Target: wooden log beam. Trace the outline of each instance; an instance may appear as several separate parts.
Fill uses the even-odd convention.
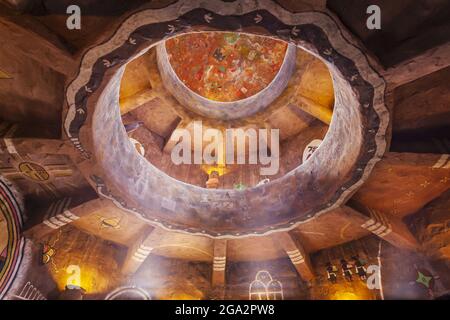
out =
[[[296,1],[288,0],[278,0],[277,2],[284,8],[285,8],[292,12],[298,12],[316,10],[322,10],[326,9],[326,0],[294,0]]]
[[[310,99],[300,95],[298,95],[292,99],[290,103],[291,104],[297,107],[303,111],[316,118],[328,125],[331,123],[332,115],[333,113],[331,109],[325,106],[321,105]]]
[[[447,137],[450,130],[450,89],[449,85],[450,79],[450,67],[448,67],[396,88],[392,93],[393,99],[393,117],[391,122],[393,122],[393,139],[399,136],[412,135],[417,135],[419,139],[425,139],[428,135],[428,139],[443,137]],[[415,137],[411,137],[414,144]]]
[[[310,261],[309,256],[304,249],[289,233],[285,232],[280,232],[272,235],[272,239],[279,244],[288,255],[290,259],[297,271],[304,281],[311,281],[315,277],[312,266]]]
[[[123,115],[136,109],[146,104],[161,95],[159,90],[163,89],[163,86],[153,87],[151,81],[154,77],[158,77],[159,73],[158,68],[153,64],[156,64],[156,53],[152,51],[130,62],[127,66],[123,74],[120,91],[120,104],[121,114]]]
[[[212,284],[213,287],[222,287],[225,285],[226,255],[227,257],[227,241],[225,240],[218,239],[214,241],[213,261]]]
[[[136,109],[144,105],[159,96],[158,95],[155,91],[156,90],[148,89],[147,90],[143,90],[131,96],[120,99],[120,105],[121,115],[123,115]]]
[[[32,239],[39,240],[46,235],[85,216],[89,215],[110,206],[110,201],[98,198],[80,204],[80,200],[66,197],[53,202],[48,207],[33,215],[32,217],[25,226],[24,236]]]
[[[69,154],[73,148],[63,140],[53,139],[27,138],[0,138],[0,153],[17,154]]]
[[[0,3],[4,2],[3,3],[8,7],[9,7],[14,10],[20,12],[24,12],[25,10],[33,5],[34,0],[0,0]]]
[[[0,4],[0,33],[2,36],[0,42],[1,47],[19,51],[34,60],[64,75],[72,75],[76,73],[77,63],[67,48],[58,37],[40,22],[26,15],[17,15],[10,9]]]
[[[185,107],[181,106],[179,103],[165,87],[158,68],[156,56],[156,51],[154,51],[149,54],[142,57],[145,59],[145,73],[147,77],[151,87],[155,95],[160,99],[162,104],[168,108],[172,108],[179,117],[183,119],[187,119],[195,115],[192,111],[188,111]]]
[[[348,217],[354,221],[358,221],[361,225],[361,227],[371,232],[384,240],[401,249],[411,250],[415,251],[419,248],[419,244],[416,239],[401,219],[376,210],[367,209],[368,214],[365,214],[350,207],[346,206],[343,208]]]
[[[419,79],[446,67],[450,66],[450,59],[448,58],[450,55],[450,41],[444,44],[431,49],[418,56],[403,62],[395,66],[384,71],[383,75],[387,82],[388,86],[388,91],[392,90],[402,85]]]
[[[127,255],[122,266],[122,274],[126,275],[130,275],[135,273],[145,261],[152,251],[155,245],[155,240],[153,236],[153,229],[148,228],[139,235],[135,242],[128,250]]]
[[[55,138],[56,134],[59,134],[59,129],[56,127],[51,125],[45,126],[37,126],[32,124],[26,123],[14,123],[6,121],[0,120],[0,137],[9,138],[46,138],[48,139]]]
[[[181,139],[177,137],[177,130],[184,129],[186,129],[191,130],[194,123],[189,120],[185,121],[186,120],[182,120],[172,132],[170,136],[167,140],[163,148],[163,152],[167,154],[170,154],[172,150],[175,146]]]
[[[400,153],[388,152],[383,156],[382,160],[377,163],[370,177],[352,198],[355,201],[365,207],[380,211],[401,218],[416,212],[450,188],[450,155],[409,153]]]
[[[17,154],[67,154],[71,152],[72,147],[64,141],[59,139],[51,138],[54,134],[55,128],[48,127],[40,128],[23,124],[11,123],[4,121],[0,121],[0,153]]]
[[[450,216],[449,212],[450,204],[450,190],[431,203],[414,215],[412,220],[408,222],[414,227],[414,230],[421,244],[423,253],[434,260],[440,260],[444,261],[446,259],[450,262]]]

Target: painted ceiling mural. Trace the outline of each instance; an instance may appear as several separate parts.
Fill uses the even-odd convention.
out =
[[[221,33],[205,32],[178,36],[168,40],[165,44],[169,56],[169,60],[177,75],[186,86],[198,94],[208,99],[221,102],[232,102],[252,96],[264,89],[275,77],[283,63],[288,43],[271,38],[235,33]]]

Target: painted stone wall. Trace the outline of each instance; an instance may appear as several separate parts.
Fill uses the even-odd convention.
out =
[[[25,238],[24,242],[23,259],[17,274],[14,280],[13,284],[5,297],[8,300],[45,300],[57,297],[58,293],[56,290],[56,286],[50,274],[46,268],[41,262],[42,250],[40,246]]]
[[[309,290],[305,283],[301,280],[289,259],[274,260],[257,262],[232,262],[227,265],[226,277],[227,285],[225,295],[225,299],[260,300],[296,300],[309,299]]]
[[[401,250],[374,236],[370,236],[332,248],[319,251],[312,256],[312,262],[317,275],[312,286],[312,299],[341,300],[378,299],[435,299],[449,290],[448,279],[446,268],[440,267],[429,262],[428,258],[416,252]],[[342,275],[341,259],[345,259],[348,263],[352,263],[352,257],[357,255],[365,264],[365,268],[369,270],[367,275],[368,281],[359,279],[352,267],[353,277],[353,281],[346,281]],[[334,285],[327,278],[326,265],[329,261],[337,267],[337,281]],[[371,265],[378,268],[380,277],[376,281],[375,274],[368,269]]]
[[[145,262],[138,271],[129,281],[133,284],[142,288],[148,291],[153,299],[162,300],[199,300],[208,299],[209,293],[211,289],[210,281],[211,277],[211,267],[209,263],[198,263],[176,259],[169,259],[151,255]]]

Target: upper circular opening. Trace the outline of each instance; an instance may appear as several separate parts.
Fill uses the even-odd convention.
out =
[[[128,64],[122,77],[120,94],[122,119],[131,141],[138,153],[153,165],[176,180],[204,188],[235,189],[240,190],[253,188],[276,180],[290,173],[309,159],[324,140],[331,121],[334,105],[334,95],[333,82],[328,68],[325,63],[304,50],[281,40],[268,37],[232,32],[196,32],[173,37],[159,44]],[[277,78],[285,82],[280,93],[269,84],[258,93],[239,101],[231,102],[208,102],[232,105],[247,100],[264,103],[268,107],[253,115],[246,116],[236,120],[211,119],[201,114],[189,112],[194,107],[206,106],[199,100],[197,105],[189,105],[191,98],[181,103],[184,94],[191,92],[201,99],[206,100],[187,86],[197,86],[197,91],[208,90],[219,80],[228,85],[220,94],[230,97],[237,88],[260,78],[262,73],[273,71],[265,82],[273,81]],[[221,75],[220,67],[229,68],[230,64],[243,73],[249,72],[244,78],[234,75]],[[272,102],[258,96],[266,91],[275,98]],[[203,70],[197,81],[193,78],[199,70]],[[144,92],[149,92],[147,100],[140,99]],[[201,159],[186,154],[201,154]],[[208,70],[217,74],[211,78],[208,74]],[[227,140],[228,134],[236,137],[231,141]],[[189,48],[195,52],[182,55]],[[286,62],[290,65],[288,69],[282,69]],[[208,111],[216,111],[216,105]],[[251,55],[253,48],[259,49]],[[236,160],[243,155],[243,161]],[[233,160],[227,159],[231,153]],[[270,62],[278,59],[275,65]],[[171,84],[180,85],[174,88]],[[217,173],[216,178],[210,176]],[[206,158],[213,158],[212,162]]]
[[[296,47],[284,41],[269,37],[233,32],[198,32],[177,36],[165,41],[157,46],[157,58],[158,66],[164,86],[173,97],[183,106],[199,115],[209,118],[223,120],[232,120],[245,118],[261,111],[270,105],[285,89],[295,69],[296,55]]]
[[[187,87],[204,98],[219,102],[234,102],[248,98],[260,92],[270,84],[278,73],[284,61],[288,46],[287,42],[267,37],[228,32],[204,32],[181,35],[165,41],[165,46],[170,64],[178,77]]]

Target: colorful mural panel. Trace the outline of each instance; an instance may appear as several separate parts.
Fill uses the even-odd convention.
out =
[[[169,39],[166,43],[166,49],[168,53],[170,62],[177,75],[186,86],[198,94],[208,99],[221,102],[232,102],[250,97],[258,93],[270,84],[277,74],[284,60],[287,48],[287,43],[282,41],[266,37],[233,33],[204,32],[184,35]]]

